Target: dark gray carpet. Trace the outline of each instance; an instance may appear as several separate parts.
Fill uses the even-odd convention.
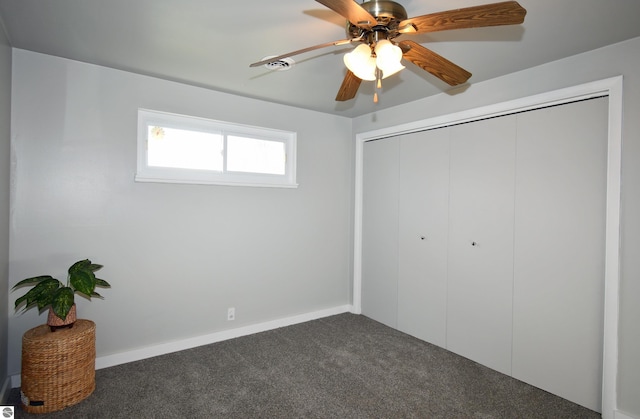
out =
[[[27,414],[17,407],[16,418],[81,418],[385,418],[600,418],[599,414],[528,385],[461,357],[392,329],[365,317],[351,314],[343,314],[301,324],[96,371],[96,391],[82,402],[61,411],[42,415]],[[14,388],[9,404],[19,404],[19,392]]]

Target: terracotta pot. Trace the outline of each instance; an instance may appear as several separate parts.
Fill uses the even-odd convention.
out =
[[[76,305],[74,304],[71,308],[64,320],[59,317],[54,313],[52,309],[49,309],[47,324],[52,327],[58,327],[67,326],[73,324],[76,320]]]

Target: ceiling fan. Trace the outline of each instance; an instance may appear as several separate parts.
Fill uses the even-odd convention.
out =
[[[436,53],[411,40],[394,40],[399,36],[447,30],[518,24],[523,22],[527,11],[515,1],[508,1],[445,11],[409,18],[403,6],[391,0],[369,0],[360,4],[353,0],[315,0],[347,19],[346,31],[348,38],[341,40],[320,44],[266,59],[253,63],[250,67],[270,64],[295,55],[326,47],[356,43],[361,44],[344,57],[347,72],[336,97],[336,101],[346,101],[354,98],[362,80],[377,80],[377,89],[381,88],[381,80],[403,69],[401,58],[407,60],[452,86],[464,83],[469,79],[471,73]],[[377,103],[377,91],[373,98]]]

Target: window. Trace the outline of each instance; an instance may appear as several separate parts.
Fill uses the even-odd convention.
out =
[[[189,183],[255,186],[295,187],[295,161],[296,133],[228,123],[200,118],[140,109],[138,113],[138,156],[136,181],[145,182]]]

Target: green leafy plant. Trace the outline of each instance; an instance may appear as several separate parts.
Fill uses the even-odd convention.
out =
[[[104,298],[95,291],[96,286],[108,288],[110,284],[102,279],[96,278],[95,272],[104,266],[95,264],[86,259],[74,263],[68,270],[67,285],[49,275],[44,275],[25,279],[17,283],[11,290],[25,286],[33,285],[32,289],[15,301],[15,310],[24,303],[24,311],[37,306],[40,313],[48,307],[60,318],[65,320],[75,301],[75,294],[77,293],[89,299],[93,297]]]

